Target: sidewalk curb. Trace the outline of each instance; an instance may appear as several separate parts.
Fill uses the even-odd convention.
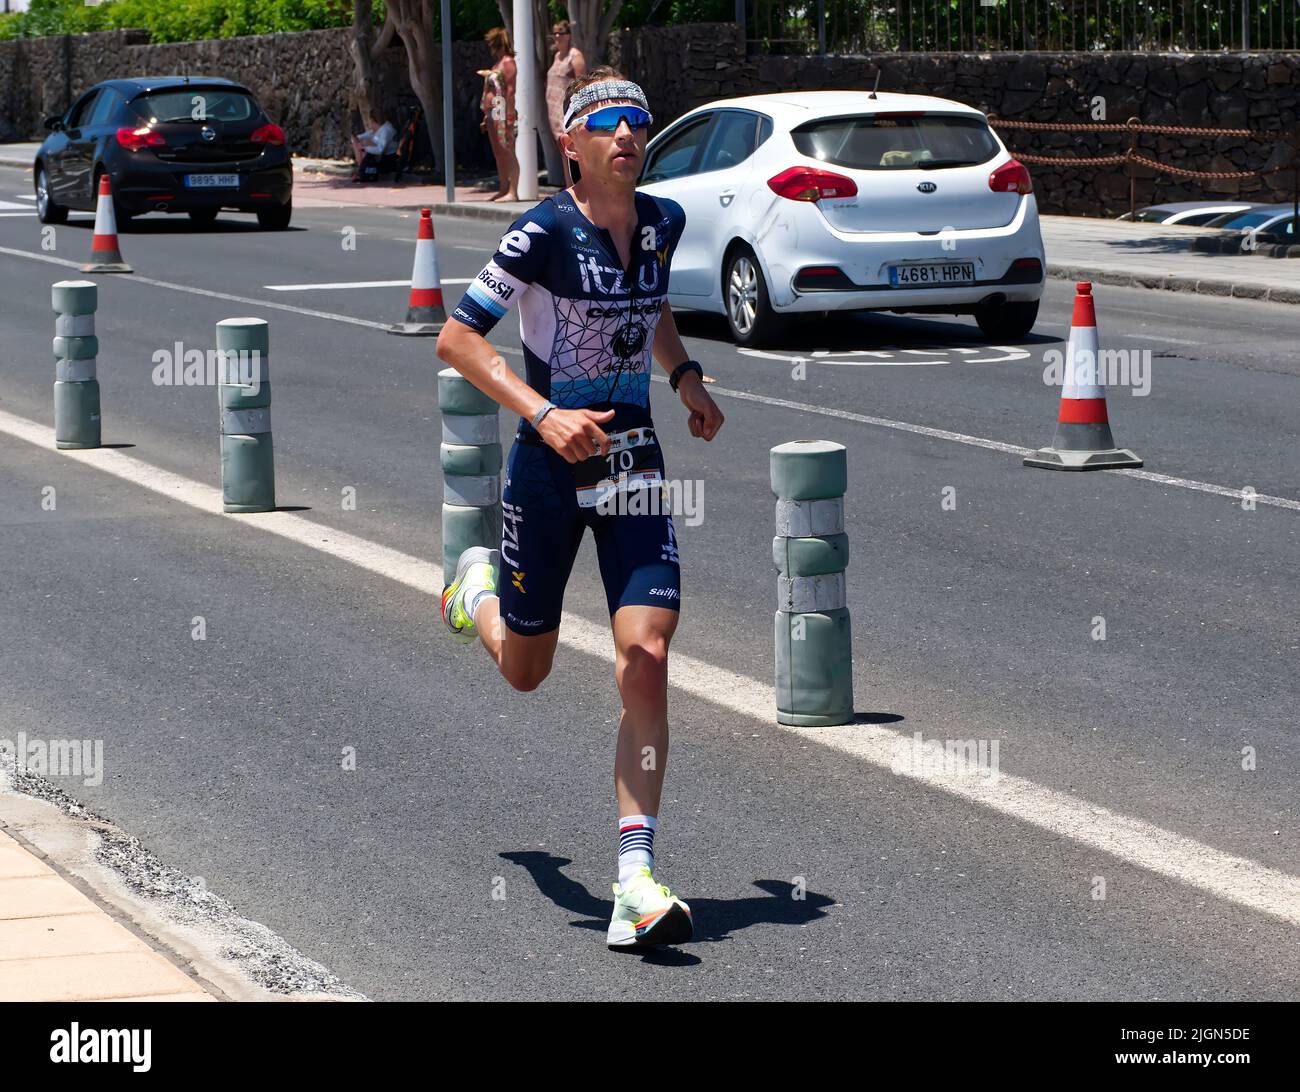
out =
[[[1113,270],[1073,265],[1056,265],[1049,263],[1046,271],[1049,278],[1083,281],[1122,287],[1143,288],[1221,297],[1248,299],[1287,304],[1300,304],[1300,288],[1279,288],[1252,282],[1240,282],[1170,275],[1132,274]]]
[[[4,865],[0,883],[7,893],[8,912],[0,916],[0,933],[8,947],[21,939],[23,955],[6,955],[0,962],[0,998],[7,1001],[82,1000],[229,1001],[229,997],[170,946],[143,931],[131,917],[107,901],[94,887],[60,865],[52,856],[31,842],[18,827],[0,819],[0,849]],[[22,984],[29,973],[38,982]]]
[[[368,1000],[260,923],[242,917],[232,905],[207,889],[201,878],[185,875],[154,856],[143,844],[36,773],[16,774],[11,765],[0,761],[0,844],[8,835],[31,867],[16,882],[31,884],[36,871],[43,890],[26,893],[36,912],[17,916],[20,921],[76,911],[101,917],[103,927],[129,933],[134,964],[127,969],[139,976],[143,959],[166,964],[165,970],[185,983],[168,992],[204,992],[206,1001],[343,1002]],[[81,996],[113,999],[112,968],[87,966],[86,956],[63,952],[63,991]],[[46,962],[40,952],[18,957],[0,960],[0,997],[9,971],[9,992],[26,992],[24,976],[36,973],[30,964]],[[9,936],[10,948],[26,952],[27,938]],[[0,900],[0,928],[14,921],[7,920]]]

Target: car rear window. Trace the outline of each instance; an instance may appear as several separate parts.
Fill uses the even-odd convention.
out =
[[[188,120],[212,120],[234,122],[247,120],[257,116],[259,109],[250,95],[245,92],[230,89],[197,86],[145,94],[131,101],[131,106],[144,120],[158,122]]]
[[[936,115],[865,115],[824,119],[804,124],[792,131],[792,139],[801,154],[838,166],[866,170],[930,169],[984,163],[997,154],[999,148],[983,118]]]

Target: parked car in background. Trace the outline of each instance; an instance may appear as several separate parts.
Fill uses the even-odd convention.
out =
[[[673,306],[724,314],[736,342],[749,347],[769,338],[793,315],[822,312],[883,311],[974,315],[982,331],[993,340],[1019,339],[1033,328],[1044,284],[1044,252],[1029,171],[1009,154],[980,111],[960,103],[921,95],[840,91],[773,93],[716,101],[690,111],[664,129],[649,145],[640,183],[645,192],[677,200],[686,212],[686,228],[674,257],[668,296]]]
[[[1238,213],[1248,210],[1251,206],[1250,202],[1199,201],[1195,202],[1175,202],[1149,206],[1138,210],[1135,215],[1124,214],[1117,219],[1173,225],[1203,226],[1216,217]]]
[[[1281,204],[1264,204],[1254,205],[1244,212],[1229,214],[1212,219],[1206,226],[1236,232],[1253,231],[1256,238],[1263,242],[1292,243],[1297,241],[1297,226],[1293,203]]]
[[[198,225],[212,225],[222,208],[255,213],[262,228],[277,230],[288,227],[292,213],[292,168],[283,130],[269,119],[246,87],[225,79],[205,77],[158,77],[103,81],[82,94],[64,115],[45,119],[49,134],[36,153],[34,171],[38,215],[44,223],[64,223],[69,210],[94,210],[101,174],[110,177],[118,229],[126,230],[133,215],[150,212],[187,213]]]

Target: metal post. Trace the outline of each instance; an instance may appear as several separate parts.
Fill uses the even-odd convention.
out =
[[[518,198],[523,201],[535,201],[538,197],[538,178],[537,161],[538,141],[534,108],[534,88],[537,78],[534,47],[534,25],[532,0],[514,0],[515,60],[517,69],[515,95],[515,104],[518,128],[516,140],[516,154],[519,166]]]
[[[452,62],[452,38],[453,28],[450,11],[450,0],[441,0],[440,12],[442,69],[442,104],[444,139],[444,167],[446,199],[448,203],[455,203],[455,161]]]
[[[101,417],[100,390],[96,373],[98,341],[95,335],[95,312],[97,308],[97,287],[93,281],[60,281],[52,285],[52,306],[56,314],[53,347],[56,364],[56,378],[54,386],[55,433],[56,447],[60,449],[98,448],[101,444]]]
[[[448,368],[438,372],[438,396],[442,419],[441,467],[444,475],[444,496],[442,508],[443,569],[445,581],[451,579],[463,551],[476,545],[496,549],[501,545],[502,513],[500,498],[500,474],[503,456],[499,433],[498,406],[454,369]]]
[[[1136,150],[1138,135],[1136,131],[1131,130],[1128,148],[1129,157],[1126,163],[1129,175],[1130,203],[1130,222],[1134,221],[1136,214],[1136,163],[1131,157]],[[1131,127],[1140,123],[1140,119],[1131,117],[1128,122]]]
[[[269,348],[269,324],[264,320],[253,318],[230,318],[216,324],[221,422],[221,470],[224,511],[228,513],[270,512],[275,509],[274,459],[270,417],[271,391],[268,366]]]
[[[735,0],[734,7],[734,20],[739,26],[741,30],[741,35],[742,53],[747,55],[748,50],[746,5],[745,0]]]
[[[818,0],[818,30],[819,52],[823,57],[826,53],[826,35],[825,12],[825,0]]]
[[[851,628],[846,602],[845,570],[848,562],[848,539],[844,532],[844,496],[847,486],[846,448],[833,442],[806,440],[777,445],[770,452],[771,487],[776,497],[776,536],[773,541],[773,558],[778,570],[778,605],[775,617],[775,686],[778,723],[805,726],[826,726],[850,723],[854,718]]]
[[[1241,5],[1242,27],[1242,48],[1243,52],[1249,52],[1251,47],[1250,35],[1249,12],[1249,4],[1248,0],[1242,0]]]

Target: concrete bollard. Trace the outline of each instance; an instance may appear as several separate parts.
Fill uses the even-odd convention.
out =
[[[826,441],[797,441],[775,446],[770,453],[771,487],[777,498],[773,558],[778,570],[778,607],[775,617],[777,723],[801,726],[827,726],[851,723],[854,717],[851,628],[846,602],[845,570],[848,562],[848,540],[844,532],[844,494],[847,488],[847,460],[844,446]]]
[[[270,413],[271,391],[269,380],[269,326],[265,320],[254,318],[231,318],[217,322],[216,333],[218,355],[221,426],[221,469],[224,511],[228,513],[251,513],[274,511],[275,505],[274,463]]]
[[[452,368],[438,372],[439,405],[442,415],[442,441],[440,447],[440,460],[444,478],[442,514],[444,581],[450,581],[462,552],[472,546],[484,546],[494,549],[500,547],[502,522],[500,475],[503,458],[499,436],[498,405]]]
[[[95,312],[97,308],[97,287],[93,281],[59,281],[52,285],[52,306],[56,314],[53,350],[56,361],[56,379],[54,385],[54,402],[56,447],[60,449],[79,449],[96,448],[101,445],[101,412],[100,389],[97,379],[97,361],[98,341],[95,335]]]

